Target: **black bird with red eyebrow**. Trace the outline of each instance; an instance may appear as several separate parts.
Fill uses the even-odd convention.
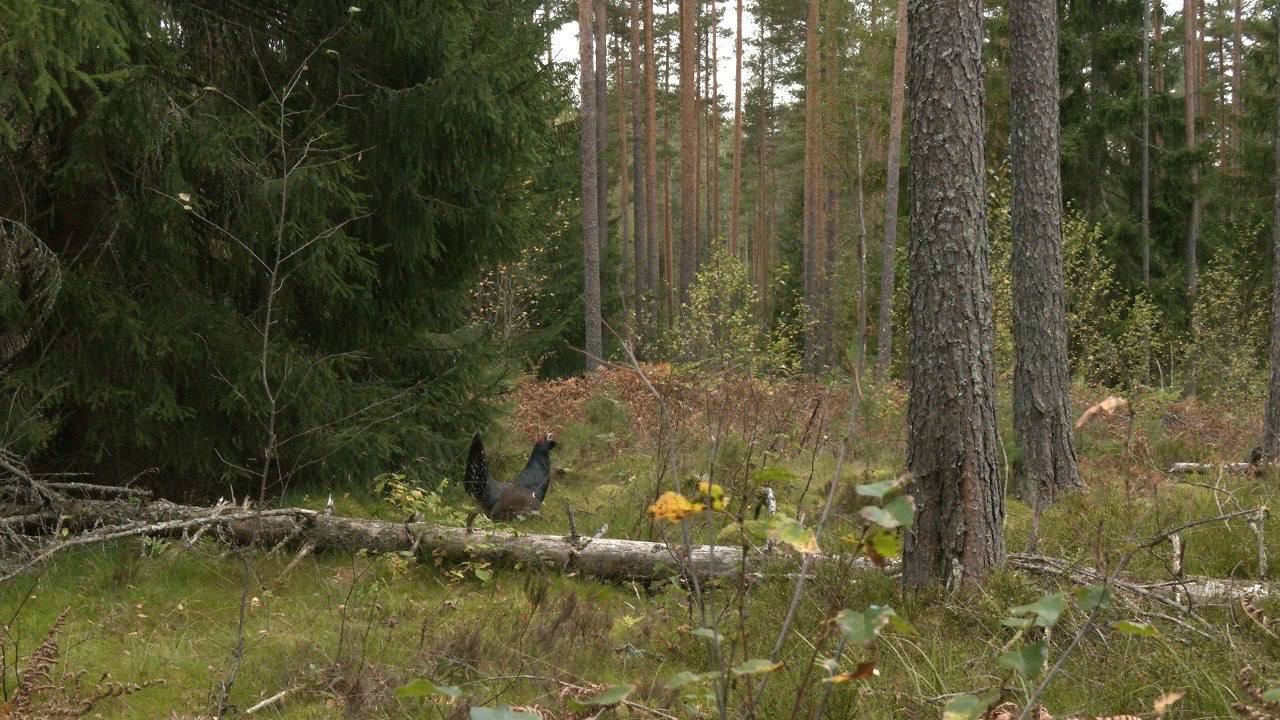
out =
[[[550,433],[535,444],[525,467],[512,483],[499,482],[493,478],[488,468],[481,436],[476,433],[471,444],[464,479],[464,487],[481,507],[467,518],[467,529],[470,530],[475,517],[482,512],[492,520],[505,521],[516,519],[538,511],[544,499],[551,479],[550,451],[557,445]]]

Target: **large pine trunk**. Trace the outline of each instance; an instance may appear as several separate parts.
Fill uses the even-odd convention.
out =
[[[1277,122],[1274,141],[1275,161],[1275,191],[1273,225],[1273,291],[1270,348],[1270,373],[1269,396],[1266,408],[1263,447],[1265,456],[1273,461],[1280,458],[1280,122]],[[1276,111],[1278,121],[1280,121],[1280,97],[1278,95]],[[1280,42],[1276,59],[1280,62]]]
[[[892,310],[896,256],[901,146],[908,37],[908,0],[898,0],[897,17],[897,31],[890,112],[890,128],[886,161],[886,181],[884,215],[884,237],[882,249],[879,305],[876,374],[877,379],[883,379],[888,375],[892,352]]]
[[[586,368],[589,372],[597,367],[602,350],[600,295],[599,214],[596,114],[595,109],[595,86],[592,0],[580,0],[579,17],[579,45],[581,104],[581,174],[582,226],[584,257],[584,289]]]
[[[1006,558],[1003,536],[1004,488],[998,473],[994,400],[992,302],[985,213],[983,114],[982,0],[912,0],[909,7],[910,199],[910,388],[908,418],[908,465],[913,477],[910,490],[917,504],[916,523],[905,539],[903,585],[912,589],[939,582],[948,586],[979,581]]]
[[[693,277],[698,219],[697,214],[697,166],[698,162],[696,96],[696,46],[697,40],[696,23],[699,0],[681,0],[680,17],[680,133],[681,203],[680,254],[678,286],[680,304],[687,302],[690,283]]]
[[[1051,501],[1057,494],[1082,488],[1072,436],[1067,357],[1067,334],[1062,255],[1062,201],[1059,156],[1059,110],[1056,0],[1009,0],[1010,53],[1010,140],[1012,163],[1013,323],[1016,357],[1013,400],[1016,430],[1023,452],[1015,474],[1015,486],[1024,498],[1034,499],[1037,506]]]

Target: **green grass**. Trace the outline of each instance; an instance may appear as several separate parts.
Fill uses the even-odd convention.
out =
[[[715,706],[695,690],[668,691],[665,681],[679,671],[712,669],[707,643],[688,632],[702,623],[687,591],[675,584],[609,584],[516,568],[431,565],[391,556],[329,554],[305,559],[285,578],[292,554],[247,553],[250,568],[244,658],[230,701],[242,709],[287,687],[299,690],[261,717],[448,718],[453,709],[430,701],[398,699],[393,690],[417,677],[456,686],[474,703],[536,704],[562,718],[562,688],[635,684],[632,700],[679,717],[712,716]],[[238,553],[208,539],[190,550],[175,542],[125,542],[73,551],[0,588],[0,619],[13,618],[4,680],[12,694],[14,655],[25,658],[64,607],[71,610],[61,638],[61,671],[109,672],[118,682],[164,679],[164,685],[100,703],[94,711],[104,718],[164,717],[207,713],[214,688],[226,675],[235,645],[245,565]],[[816,675],[804,684],[813,659],[831,655],[835,639],[825,621],[843,608],[891,605],[915,627],[912,634],[889,633],[871,649],[851,648],[843,669],[872,660],[880,674],[833,687],[827,717],[936,717],[949,695],[989,687],[1006,673],[995,661],[1013,632],[999,623],[1008,609],[1069,586],[1005,570],[979,590],[906,597],[890,574],[824,562],[810,581],[758,717],[789,717],[796,701],[807,718],[825,687]],[[1236,610],[1207,608],[1208,638],[1153,615],[1157,638],[1132,637],[1109,629],[1106,623],[1138,616],[1119,602],[1099,617],[1100,629],[1087,635],[1041,698],[1053,715],[1150,714],[1151,702],[1168,691],[1187,691],[1169,718],[1228,717],[1240,691],[1233,674],[1246,663],[1266,671],[1278,648]],[[1088,492],[1061,500],[1040,521],[1039,552],[1111,566],[1139,539],[1184,522],[1278,501],[1275,481],[1246,478],[1192,478],[1199,485],[1152,482],[1124,448],[1122,427],[1098,425],[1079,436]],[[554,462],[567,470],[556,478],[542,515],[519,524],[522,531],[564,533],[570,505],[582,533],[608,523],[611,537],[649,537],[644,509],[655,488],[653,449],[630,438],[625,410],[606,399],[561,436]],[[769,654],[794,588],[794,561],[781,557],[750,584],[743,614],[734,578],[704,588],[733,662]],[[1254,535],[1240,519],[1188,530],[1188,573],[1250,579],[1258,571]],[[771,479],[785,512],[815,517],[834,468],[833,454],[782,446],[766,462],[784,469]],[[844,486],[896,476],[901,456],[900,404],[866,402],[868,431],[845,469]],[[689,447],[681,458],[681,483],[711,473],[737,497],[749,495],[749,478],[741,469],[749,442],[736,437],[713,459],[707,447]],[[333,492],[339,513],[396,518],[401,511],[364,490],[340,489]],[[823,545],[834,549],[853,529],[861,499],[845,488]],[[491,443],[495,475],[517,472],[528,449],[510,432]],[[1047,636],[1053,663],[1085,621],[1084,613],[1070,608]],[[1007,539],[1012,552],[1025,548],[1031,520],[1028,508],[1010,499]],[[1128,569],[1137,576],[1163,578],[1170,549],[1165,546],[1138,553]],[[1167,436],[1144,416],[1144,438],[1151,455],[1179,453],[1189,438]],[[751,679],[742,677],[730,686],[730,715],[741,717]],[[288,501],[320,508],[329,492],[312,490]],[[720,525],[698,521],[692,531],[700,542],[714,537]],[[465,511],[471,507],[455,486],[445,492],[444,502]],[[1277,548],[1277,523],[1266,524],[1267,547]],[[1014,681],[1012,700],[1024,698],[1031,687]]]

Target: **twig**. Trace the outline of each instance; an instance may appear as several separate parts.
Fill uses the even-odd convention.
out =
[[[232,656],[232,663],[226,678],[220,683],[217,704],[216,718],[224,718],[229,708],[228,700],[230,691],[235,681],[243,659],[245,643],[245,625],[251,578],[251,569],[247,555],[242,550],[239,554],[242,560],[244,568],[237,631],[237,643]]]
[[[250,715],[282,701],[297,688],[287,688],[246,709],[244,712],[245,715]]]

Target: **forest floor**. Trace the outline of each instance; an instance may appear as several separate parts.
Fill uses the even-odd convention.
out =
[[[293,551],[238,553],[208,538],[191,548],[172,540],[129,541],[71,551],[0,588],[0,620],[11,627],[0,643],[5,701],[14,693],[15,674],[65,609],[54,679],[76,672],[90,686],[106,673],[119,683],[164,682],[95,704],[90,718],[203,717],[233,664],[244,595],[243,657],[229,699],[240,711],[287,689],[284,699],[253,714],[260,717],[464,718],[466,704],[532,706],[545,718],[590,717],[572,702],[624,682],[636,686],[615,717],[715,717],[717,706],[706,685],[667,686],[682,671],[704,672],[715,667],[688,591],[677,583],[613,584],[526,568],[421,563],[398,554],[310,555],[285,575]],[[850,404],[847,385],[736,380],[695,382],[652,367],[673,425],[670,435],[646,386],[624,370],[564,382],[527,383],[516,393],[505,429],[488,440],[495,477],[511,477],[523,464],[532,438],[549,429],[558,433],[555,476],[542,515],[517,524],[520,531],[566,534],[568,506],[585,535],[608,523],[608,537],[678,540],[673,526],[652,525],[645,512],[656,487],[674,484],[658,474],[666,437],[676,436],[678,484],[690,492],[699,478],[720,483],[737,503],[762,482],[774,488],[784,513],[814,519],[824,501]],[[827,687],[813,661],[832,655],[837,635],[826,621],[842,609],[890,604],[914,629],[888,632],[869,649],[849,647],[842,670],[873,661],[877,673],[831,686],[827,717],[937,718],[949,697],[994,686],[1011,674],[996,661],[1015,632],[1000,622],[1010,608],[1071,587],[1067,582],[1004,570],[978,590],[905,597],[891,571],[817,562],[756,715],[763,718],[811,717]],[[1175,479],[1161,472],[1175,461],[1239,461],[1260,435],[1261,402],[1206,405],[1153,391],[1132,399],[1135,417],[1100,418],[1076,432],[1085,492],[1061,500],[1040,519],[1037,552],[1097,567],[1113,566],[1137,541],[1186,522],[1280,502],[1276,478],[1206,475]],[[1207,627],[1173,609],[1116,603],[1101,613],[1040,698],[1052,716],[1152,715],[1153,702],[1171,692],[1186,692],[1165,718],[1231,717],[1231,703],[1248,697],[1235,676],[1244,665],[1275,672],[1280,644],[1236,607],[1197,608]],[[825,551],[841,551],[861,526],[854,484],[894,478],[904,462],[905,396],[899,387],[867,389],[830,521],[820,540]],[[741,594],[739,577],[713,582],[702,589],[730,665],[770,655],[794,591],[796,562],[786,556]],[[1256,539],[1245,518],[1209,523],[1184,533],[1187,574],[1254,580],[1259,568]],[[370,489],[334,491],[338,514],[403,519],[404,507],[374,492]],[[472,508],[455,480],[424,503],[438,522],[456,522]],[[1168,578],[1171,551],[1165,544],[1134,555],[1127,572],[1151,580]],[[1070,607],[1047,635],[1050,665],[1086,623],[1086,613]],[[1028,507],[1010,498],[1006,531],[1010,551],[1026,549],[1032,520]],[[732,675],[727,714],[740,718],[761,675]],[[460,696],[403,697],[396,689],[419,679],[457,688]],[[729,519],[724,513],[704,513],[691,524],[695,540],[710,542]],[[320,509],[329,492],[313,489],[283,503]],[[1155,634],[1125,634],[1111,625],[1124,619],[1149,622]],[[1006,400],[1001,412],[1008,465],[1016,461]],[[1280,522],[1265,524],[1266,546],[1280,559]],[[1076,388],[1078,412],[1106,395],[1100,389]],[[1010,699],[1020,703],[1037,683],[1014,679]],[[1267,599],[1259,604],[1273,616],[1280,603]],[[429,484],[408,468],[405,480]],[[1280,577],[1273,559],[1267,579]]]

